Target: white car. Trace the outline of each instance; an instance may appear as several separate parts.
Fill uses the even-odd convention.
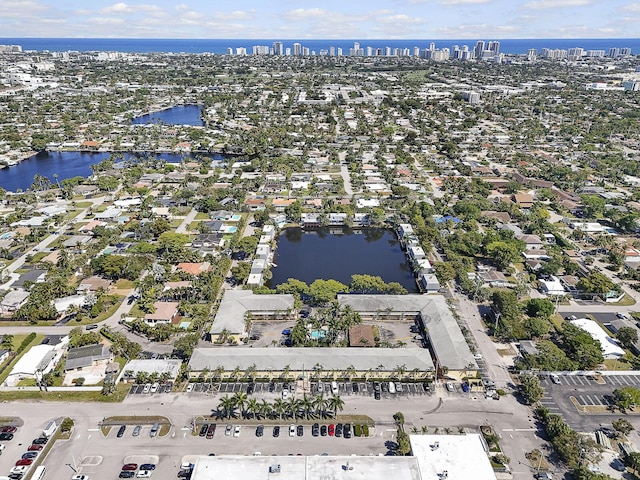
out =
[[[240,425],[236,425],[234,429],[233,437],[239,437],[241,429],[241,427]]]
[[[146,470],[142,470],[138,472],[136,476],[138,478],[150,478],[152,473],[152,471]]]
[[[159,383],[155,383],[151,386],[150,393],[152,393],[153,394],[157,392],[159,388]]]
[[[293,423],[289,428],[289,435],[290,437],[294,437],[296,434],[296,427]]]
[[[0,453],[5,449],[5,445],[4,444],[0,444]]]
[[[194,387],[194,384],[193,383],[189,383],[186,390],[187,393],[192,391]]]
[[[11,474],[16,473],[21,473],[23,474],[28,470],[29,466],[23,466],[14,466],[10,471]]]
[[[286,389],[282,391],[282,399],[285,400],[287,399],[289,394],[288,389],[287,391]]]
[[[143,389],[143,394],[147,394],[149,393],[151,388],[151,384],[146,384]]]
[[[90,480],[88,476],[86,475],[81,475],[77,474],[79,475],[73,475],[71,478],[71,480]]]

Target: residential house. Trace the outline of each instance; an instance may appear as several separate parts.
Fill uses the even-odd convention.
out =
[[[154,312],[146,314],[144,318],[144,322],[150,325],[177,323],[179,320],[179,310],[178,312],[179,302],[154,302]]]
[[[534,201],[533,195],[529,194],[514,194],[511,198],[513,202],[517,204],[520,208],[527,209],[532,208]]]
[[[85,294],[91,292],[96,292],[101,289],[105,292],[108,292],[111,286],[112,282],[111,280],[105,279],[97,276],[94,276],[83,279],[76,290],[78,294]]]
[[[28,291],[18,288],[20,289],[11,290],[6,294],[0,303],[0,313],[4,316],[8,316],[23,306],[26,302],[30,294]]]
[[[102,344],[98,344],[96,345],[88,345],[81,347],[69,349],[64,369],[65,372],[72,371],[80,371],[87,368],[93,367],[97,367],[102,365],[106,366],[109,362],[113,361],[114,357],[110,350],[109,346]]]
[[[261,198],[257,198],[253,197],[254,198],[247,198],[245,201],[245,206],[251,211],[262,211],[266,209],[266,203],[265,199]]]

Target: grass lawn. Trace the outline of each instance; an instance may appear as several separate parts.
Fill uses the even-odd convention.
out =
[[[207,213],[202,212],[198,212],[195,217],[196,220],[209,220],[210,218],[209,214]]]
[[[93,203],[88,201],[83,201],[85,202],[75,202],[75,206],[76,208],[85,209],[90,207],[94,204]]]
[[[551,315],[550,320],[553,325],[558,332],[561,332],[563,329],[563,319],[561,315],[559,314],[555,314]]]
[[[85,323],[97,323],[105,320],[115,313],[115,312],[119,307],[121,303],[121,301],[125,298],[118,296],[121,298],[115,304],[110,307],[107,311],[103,312],[95,318],[91,319],[87,322]],[[79,323],[82,324],[82,322]]]
[[[134,288],[135,284],[135,282],[130,280],[124,279],[120,279],[115,282],[115,287],[118,289],[130,289]]]
[[[196,231],[198,225],[202,222],[198,220],[195,221],[191,222],[188,227],[188,230],[192,231]]]
[[[622,370],[625,371],[632,370],[631,365],[624,360],[608,359],[604,359],[604,363],[607,369],[607,370],[614,371]]]
[[[12,368],[17,362],[31,347],[40,343],[44,339],[45,335],[37,335],[34,339],[19,355],[15,356],[0,375],[0,384],[2,384],[10,374]],[[14,351],[20,346],[22,342],[29,334],[23,334],[21,335],[14,335],[12,344]]]
[[[29,263],[33,265],[37,264],[39,262],[45,257],[50,254],[48,253],[50,252],[40,252],[34,255],[33,255]]]
[[[180,226],[183,220],[181,219],[175,219],[170,222],[171,227],[175,229],[176,228]]]
[[[131,425],[153,425],[154,423],[165,424],[171,425],[170,421],[167,417],[161,416],[137,416],[115,416],[107,417],[102,421],[103,425],[108,424],[113,424],[120,425],[124,424]]]
[[[77,216],[83,212],[83,209],[78,209],[67,213],[66,217],[66,221],[70,221],[77,217]]]
[[[77,391],[53,392],[31,391],[12,391],[0,392],[0,402],[8,401],[25,400],[55,401],[68,402],[93,402],[116,403],[123,401],[130,389],[129,385],[121,384],[116,387],[116,391],[110,396],[104,395],[99,391]]]
[[[618,302],[613,305],[620,306],[631,306],[636,304],[635,300],[632,297],[625,293],[625,294],[622,299]]]

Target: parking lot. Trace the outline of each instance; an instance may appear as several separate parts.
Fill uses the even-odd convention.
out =
[[[112,428],[106,437],[96,428],[77,432],[70,442],[60,442],[47,458],[47,476],[53,478],[70,478],[74,474],[72,467],[80,474],[89,476],[91,480],[108,480],[117,479],[123,465],[130,463],[138,464],[151,463],[157,465],[150,478],[161,480],[175,479],[183,462],[192,462],[196,455],[223,454],[242,455],[318,455],[324,453],[331,455],[348,454],[366,455],[387,453],[386,442],[391,439],[395,429],[370,430],[370,437],[312,436],[311,424],[305,423],[302,435],[289,436],[289,423],[283,422],[278,438],[273,436],[273,425],[265,425],[263,437],[256,436],[256,424],[241,423],[238,436],[224,434],[227,423],[219,423],[212,438],[194,436],[188,426],[174,426],[166,436],[150,438],[149,434],[150,426],[145,426],[139,436],[132,437],[132,428],[128,427],[122,438],[117,437],[118,428]],[[233,431],[237,423],[231,423]]]
[[[42,428],[38,428],[33,426],[23,427],[23,420],[16,418],[8,423],[3,423],[3,425],[10,425],[17,428],[13,433],[13,439],[9,440],[0,440],[0,444],[4,445],[4,449],[0,457],[0,476],[4,476],[9,475],[11,468],[15,466],[16,462],[21,459],[22,455],[26,453],[34,438],[38,438],[42,433]],[[33,470],[33,465],[30,465],[29,470]]]
[[[225,382],[221,383],[192,383],[190,394],[234,394],[239,392],[269,396],[280,396],[285,388],[291,393],[304,393],[295,391],[295,384],[284,382],[273,382],[269,383],[263,382],[250,383],[244,382]],[[390,398],[396,396],[410,396],[432,394],[431,390],[422,383],[402,382],[394,382],[396,393],[392,394],[388,393],[388,382],[380,382],[382,398]],[[374,396],[374,382],[338,382],[338,396]],[[321,382],[321,391],[318,382],[311,382],[309,394],[322,393],[331,396],[331,382]],[[130,393],[141,393],[140,385],[131,388]],[[290,390],[293,385],[294,391]],[[397,385],[401,385],[400,390]],[[185,385],[185,389],[190,388]]]
[[[559,374],[555,384],[548,375],[540,375],[541,384],[545,390],[544,398],[540,402],[553,413],[560,413],[572,427],[581,431],[590,431],[596,428],[601,424],[609,423],[621,415],[620,411],[606,412],[604,408],[602,413],[588,415],[578,411],[569,397],[573,397],[582,406],[596,406],[607,407],[611,402],[611,396],[614,389],[630,386],[640,388],[640,375],[603,375],[596,378],[588,375],[565,375]],[[640,424],[633,415],[627,418],[638,428]]]

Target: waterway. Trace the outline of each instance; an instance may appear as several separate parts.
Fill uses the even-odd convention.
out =
[[[137,117],[132,120],[133,124],[163,123],[170,125],[181,125],[204,126],[201,116],[202,106],[198,105],[179,105],[173,107]]]
[[[348,285],[353,274],[365,274],[379,276],[386,282],[398,282],[410,292],[417,292],[416,282],[396,236],[392,230],[386,229],[369,228],[358,230],[344,227],[306,230],[301,228],[288,228],[281,231],[273,259],[272,278],[267,284],[271,289],[291,278],[295,278],[310,284],[317,279],[333,279]]]
[[[57,181],[78,176],[89,177],[92,173],[90,167],[109,157],[112,153],[106,152],[99,152],[93,153],[70,151],[55,151],[53,152],[42,152],[26,159],[14,166],[0,169],[0,187],[8,191],[27,190],[33,182],[34,175],[38,174],[48,178],[53,184],[57,183],[54,175],[58,175]],[[142,159],[153,157],[164,160],[169,163],[179,163],[185,160],[195,160],[194,154],[159,153],[155,154],[129,153],[120,154],[124,161],[138,161]],[[215,154],[206,156],[214,161],[223,161],[223,156]]]

